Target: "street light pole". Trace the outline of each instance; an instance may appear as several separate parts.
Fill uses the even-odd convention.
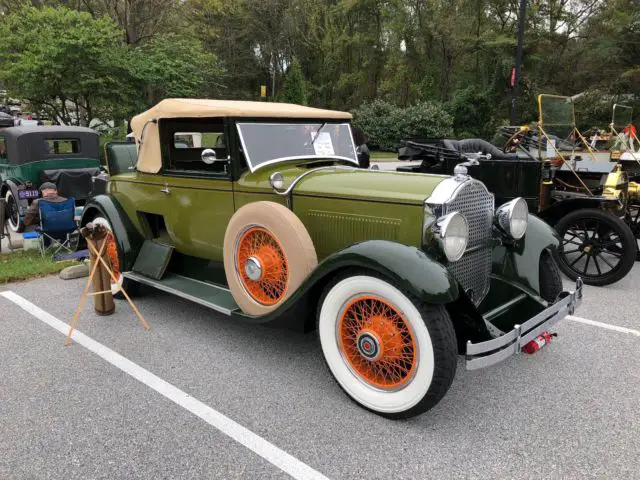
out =
[[[516,54],[515,73],[513,81],[510,121],[511,125],[515,125],[517,121],[516,104],[519,91],[519,87],[521,72],[521,67],[522,53],[524,34],[526,16],[527,0],[520,0],[518,30],[518,40]]]

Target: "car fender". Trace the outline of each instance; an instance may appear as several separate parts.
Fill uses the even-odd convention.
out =
[[[579,209],[588,208],[600,208],[604,205],[610,205],[616,208],[620,208],[620,205],[617,199],[613,198],[608,198],[600,196],[595,196],[589,197],[585,196],[585,197],[576,198],[559,201],[553,204],[538,214],[540,218],[551,225],[555,225],[562,217],[569,213]]]
[[[317,306],[317,301],[324,287],[332,277],[347,269],[358,269],[372,271],[394,282],[401,291],[409,293],[426,303],[437,305],[445,305],[453,302],[459,298],[459,287],[454,277],[444,265],[417,248],[386,240],[370,240],[351,245],[334,253],[322,260],[311,274],[296,291],[278,309],[259,317],[250,317],[241,313],[235,314],[254,323],[281,323],[281,319],[286,318],[298,324],[304,324],[304,331],[312,330],[315,323],[314,316],[308,314]],[[304,321],[300,321],[300,316],[304,316]]]
[[[526,233],[524,237],[513,244],[506,244],[496,247],[493,252],[493,273],[527,286],[539,294],[540,290],[539,277],[539,263],[542,252],[547,250],[554,256],[560,244],[560,239],[556,231],[548,224],[538,217],[530,214]]]
[[[103,194],[89,198],[83,210],[81,221],[81,225],[84,226],[98,216],[103,216],[108,220],[112,228],[121,253],[121,270],[126,271],[131,269],[133,265],[144,240],[142,235],[134,226],[116,199],[109,195]]]

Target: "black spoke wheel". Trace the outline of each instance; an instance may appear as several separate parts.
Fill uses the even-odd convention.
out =
[[[10,229],[14,232],[18,232],[21,228],[21,223],[18,209],[18,205],[16,200],[11,190],[8,190],[5,197],[6,205],[6,220]]]
[[[596,209],[582,209],[570,213],[559,220],[555,227],[561,239],[561,244],[558,252],[559,258],[558,264],[560,268],[569,278],[574,279],[581,277],[586,284],[598,286],[611,284],[620,280],[628,273],[633,266],[637,252],[637,243],[631,228],[620,219],[612,214]]]
[[[625,219],[626,223],[628,224],[632,231],[636,239],[637,244],[639,249],[640,249],[640,205],[629,205]],[[636,256],[636,260],[640,261],[640,250],[639,250]]]

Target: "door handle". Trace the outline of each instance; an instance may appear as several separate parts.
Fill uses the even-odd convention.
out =
[[[164,188],[163,188],[159,191],[167,195],[170,194],[170,190],[168,186],[168,184],[165,184]]]

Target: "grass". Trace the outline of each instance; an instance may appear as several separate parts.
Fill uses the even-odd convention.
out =
[[[397,161],[397,152],[374,151],[370,151],[370,156],[371,160],[380,161]]]
[[[0,284],[31,279],[58,273],[63,269],[78,262],[53,262],[50,255],[43,258],[38,250],[28,250],[26,251],[16,251],[12,253],[0,255]]]

